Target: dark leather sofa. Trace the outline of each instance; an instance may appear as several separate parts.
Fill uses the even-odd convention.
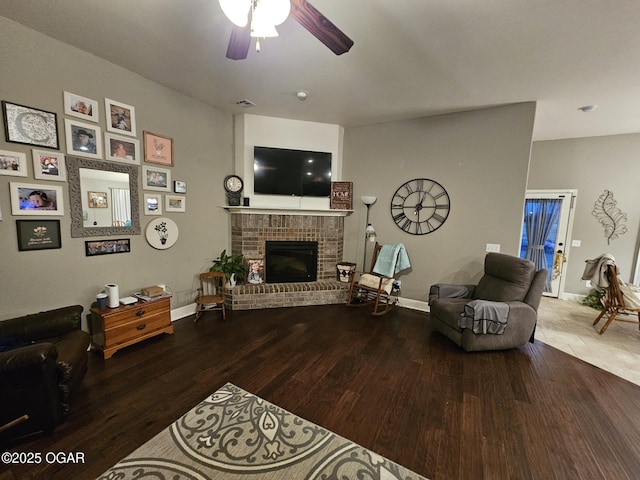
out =
[[[49,434],[62,422],[69,410],[72,395],[82,381],[87,369],[90,335],[81,329],[82,306],[75,305],[6,320],[0,323],[0,445],[4,445],[15,439],[39,432]]]

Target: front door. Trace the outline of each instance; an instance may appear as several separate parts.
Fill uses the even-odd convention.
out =
[[[526,195],[521,243],[520,257],[532,260],[536,265],[537,269],[546,268],[548,273],[543,294],[547,296],[558,297],[564,284],[563,275],[568,255],[568,236],[573,216],[574,200],[577,194],[577,190],[550,190],[546,191],[538,190],[528,190]]]

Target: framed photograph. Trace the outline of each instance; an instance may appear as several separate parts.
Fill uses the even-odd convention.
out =
[[[249,284],[260,284],[264,283],[265,276],[264,271],[264,259],[247,259],[247,270],[248,274],[247,276],[247,280]]]
[[[3,114],[6,140],[7,142],[20,143],[54,149],[58,149],[59,145],[57,123],[57,114],[12,103],[6,101],[2,101]]]
[[[99,105],[97,101],[65,91],[63,92],[64,98],[64,111],[66,115],[74,116],[88,121],[95,122],[99,122]]]
[[[102,137],[100,127],[93,125],[80,122],[70,119],[65,119],[66,142],[67,146],[67,153],[98,159],[102,159]]]
[[[16,226],[19,251],[41,250],[48,249],[57,249],[61,248],[60,220],[40,219],[38,220],[16,220]]]
[[[130,239],[126,238],[127,239],[121,239],[95,240],[85,241],[85,252],[86,256],[92,256],[112,254],[123,253],[129,253],[131,250]]]
[[[88,203],[88,208],[108,208],[107,192],[87,191]]]
[[[186,197],[184,196],[169,195],[165,195],[165,212],[186,212]]]
[[[136,137],[136,130],[135,111],[134,107],[111,99],[105,98],[105,109],[107,130],[113,132]]]
[[[109,133],[105,133],[105,158],[109,160],[138,165],[140,164],[140,149],[139,140],[133,138],[125,137]]]
[[[46,180],[66,181],[66,171],[64,154],[60,153],[34,149],[32,149],[32,154],[34,173],[34,178]]]
[[[63,192],[62,187],[56,186],[36,184],[27,184],[10,182],[10,192],[13,215],[52,216],[64,216],[64,209]]]
[[[153,167],[143,166],[143,189],[149,190],[153,190],[170,192],[171,178],[171,172],[167,169]]]
[[[187,193],[187,186],[186,182],[176,180],[175,182],[174,180],[174,193],[178,193],[185,194]]]
[[[26,156],[24,153],[0,150],[0,175],[27,177],[27,167]]]
[[[144,131],[144,146],[145,162],[159,164],[166,166],[173,166],[173,139],[149,132]]]
[[[162,194],[144,194],[144,215],[162,215]]]

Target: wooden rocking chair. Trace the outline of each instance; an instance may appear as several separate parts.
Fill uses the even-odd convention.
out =
[[[356,272],[352,275],[348,299],[346,305],[350,307],[356,307],[373,304],[373,316],[379,316],[384,315],[393,309],[397,302],[398,290],[394,283],[396,278],[392,277],[387,277],[373,272],[375,264],[381,249],[382,245],[376,243],[373,251],[370,272]]]
[[[594,327],[605,315],[608,315],[607,321],[599,332],[602,335],[614,320],[632,323],[636,323],[636,320],[629,320],[616,317],[621,311],[636,312],[638,316],[637,321],[640,329],[640,309],[627,307],[625,304],[624,296],[619,284],[617,267],[614,265],[608,265],[606,274],[609,282],[605,296],[602,299],[604,305],[601,312],[593,323]]]
[[[226,278],[224,272],[206,272],[200,274],[200,286],[198,289],[198,296],[196,300],[196,314],[193,322],[196,323],[203,312],[213,310],[222,310],[222,316],[224,321],[226,317],[224,293]]]

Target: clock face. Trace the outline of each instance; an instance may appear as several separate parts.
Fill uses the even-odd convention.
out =
[[[227,191],[233,193],[238,193],[242,191],[243,187],[243,181],[239,176],[235,175],[230,175],[225,178],[224,182],[224,186]]]
[[[423,235],[433,232],[443,225],[448,216],[450,209],[450,201],[449,196],[445,189],[436,181],[424,178],[418,178],[406,182],[397,189],[391,201],[391,214],[396,225],[404,231],[414,235]]]

